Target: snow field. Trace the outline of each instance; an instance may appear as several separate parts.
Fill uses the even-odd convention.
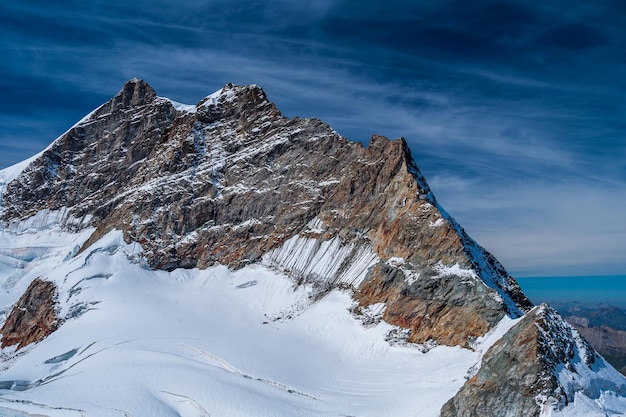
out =
[[[37,276],[44,276],[58,284],[62,316],[69,316],[74,305],[87,305],[87,312],[66,321],[59,330],[39,344],[29,346],[26,353],[14,358],[8,369],[0,373],[0,381],[26,381],[32,387],[23,391],[0,390],[0,407],[41,415],[136,416],[210,415],[214,416],[320,416],[343,415],[374,416],[436,416],[442,404],[462,386],[467,370],[477,361],[479,353],[456,347],[438,347],[425,354],[413,347],[390,346],[383,338],[392,327],[384,323],[366,329],[348,312],[352,302],[349,293],[334,291],[316,303],[310,303],[311,286],[295,287],[289,278],[265,266],[255,265],[233,272],[222,266],[201,270],[151,271],[132,261],[142,248],[124,243],[120,232],[112,232],[84,253],[65,261],[63,252],[33,260],[11,294],[16,301],[25,285]],[[12,347],[3,352],[10,356]]]
[[[358,287],[366,275],[368,269],[380,260],[369,245],[344,244],[339,237],[324,241],[319,239],[307,238],[296,235],[288,240],[280,247],[269,252],[263,256],[263,264],[280,268],[314,281],[325,282],[331,284],[340,283]]]

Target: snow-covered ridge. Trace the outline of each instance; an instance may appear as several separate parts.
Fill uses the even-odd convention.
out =
[[[626,404],[626,382],[621,374],[611,366],[598,354],[590,346],[574,328],[568,323],[552,308],[545,304],[535,307],[535,313],[543,319],[537,326],[544,342],[543,348],[546,352],[546,358],[550,361],[560,386],[564,389],[564,396],[559,403],[553,398],[545,398],[541,396],[536,400],[544,404],[543,411],[545,415],[564,416],[623,415]],[[607,414],[596,414],[599,406],[604,408]]]
[[[218,104],[219,99],[223,97],[223,100],[232,100],[235,94],[235,92],[231,89],[226,88],[222,88],[207,96],[201,100],[199,105],[194,105],[181,103],[166,97],[158,97],[158,99],[165,100],[169,102],[177,111],[189,113],[194,113],[198,110],[198,106],[205,107]],[[257,87],[253,85],[249,87]]]
[[[216,105],[219,99],[223,96],[225,100],[231,100],[234,96],[234,92],[232,88],[222,88],[207,96],[201,101],[203,107],[207,107],[212,105]]]
[[[414,165],[409,167],[410,171],[416,179],[421,188],[425,191],[425,199],[435,206],[442,216],[456,231],[473,266],[473,271],[461,270],[457,267],[459,273],[464,275],[469,274],[476,274],[487,286],[496,290],[504,303],[508,314],[515,318],[523,316],[524,312],[522,309],[527,309],[530,304],[519,288],[516,282],[510,280],[503,266],[490,254],[468,235],[455,219],[440,205],[430,190],[424,178]],[[513,295],[522,297],[522,299],[514,300]],[[522,301],[523,305],[518,302]]]
[[[171,99],[164,97],[159,97],[160,99],[168,101],[177,111],[192,113],[196,112],[197,108],[196,105],[192,105],[180,103]]]

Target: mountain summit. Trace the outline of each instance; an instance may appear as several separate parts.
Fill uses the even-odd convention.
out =
[[[0,171],[1,266],[7,294],[3,299],[1,397],[8,409],[50,415],[61,409],[91,414],[156,415],[147,411],[160,404],[162,415],[189,415],[173,402],[184,403],[200,415],[286,415],[381,415],[372,404],[385,405],[383,415],[413,415],[421,407],[427,416],[554,415],[626,410],[626,382],[549,306],[534,307],[498,261],[475,242],[439,204],[419,170],[405,141],[373,136],[367,148],[346,139],[318,119],[284,118],[259,87],[228,85],[191,107],[160,97],[144,80],[132,79],[117,95],[81,120],[29,163]],[[113,367],[101,376],[105,385],[130,375],[105,352],[112,351],[134,370],[142,353],[173,370],[170,376],[150,377],[143,366],[128,391],[133,400],[106,388],[83,403],[68,396],[50,397],[54,391],[98,384],[97,365]],[[217,393],[199,393],[196,387],[167,388],[193,376]],[[435,387],[420,391],[430,376],[412,377],[396,368],[404,362],[415,372],[431,372]],[[333,369],[330,345],[342,355],[358,356]],[[292,361],[295,354],[311,367],[330,368],[314,371]],[[353,382],[342,388],[336,383],[354,372]],[[283,362],[269,346],[289,352]],[[95,321],[104,332],[83,330]],[[179,330],[170,317],[178,317],[186,322]],[[398,391],[380,390],[380,383],[398,387]],[[40,329],[37,317],[46,317],[47,328]],[[352,367],[373,366],[373,374]],[[354,401],[354,396],[368,395],[369,401]],[[46,296],[31,293],[44,287]],[[407,407],[392,404],[396,401],[407,401]],[[215,331],[224,335],[215,342]]]

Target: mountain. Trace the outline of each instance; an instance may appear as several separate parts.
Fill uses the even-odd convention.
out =
[[[89,114],[36,157],[0,172],[0,234],[1,320],[0,411],[7,415],[101,415],[244,416],[261,415],[450,416],[617,415],[626,412],[626,380],[589,346],[557,312],[545,305],[534,307],[502,265],[471,238],[438,203],[404,141],[374,135],[367,147],[344,138],[320,120],[283,117],[258,86],[227,86],[190,107],[161,97],[143,80],[132,79],[113,98]]]
[[[561,302],[554,305],[564,317],[607,361],[622,373],[626,375],[626,311],[618,307],[607,304],[586,305],[577,302],[569,303]]]
[[[626,331],[626,310],[607,303],[593,304],[585,304],[578,302],[553,302],[552,305],[566,318],[570,317],[574,318],[573,322],[576,322],[576,317],[587,320],[577,321],[584,324],[583,327],[598,327],[605,326],[624,331]]]
[[[574,322],[575,318],[571,317],[567,320],[594,348],[597,351],[612,365],[623,374],[626,374],[626,331],[612,328],[607,326],[593,327],[583,325]]]

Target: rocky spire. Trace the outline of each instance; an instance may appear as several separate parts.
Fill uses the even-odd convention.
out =
[[[110,113],[122,109],[128,109],[132,107],[138,107],[150,104],[156,97],[156,92],[148,83],[141,79],[133,78],[124,84],[121,91],[117,94],[109,101],[109,105],[103,109],[103,112]]]

